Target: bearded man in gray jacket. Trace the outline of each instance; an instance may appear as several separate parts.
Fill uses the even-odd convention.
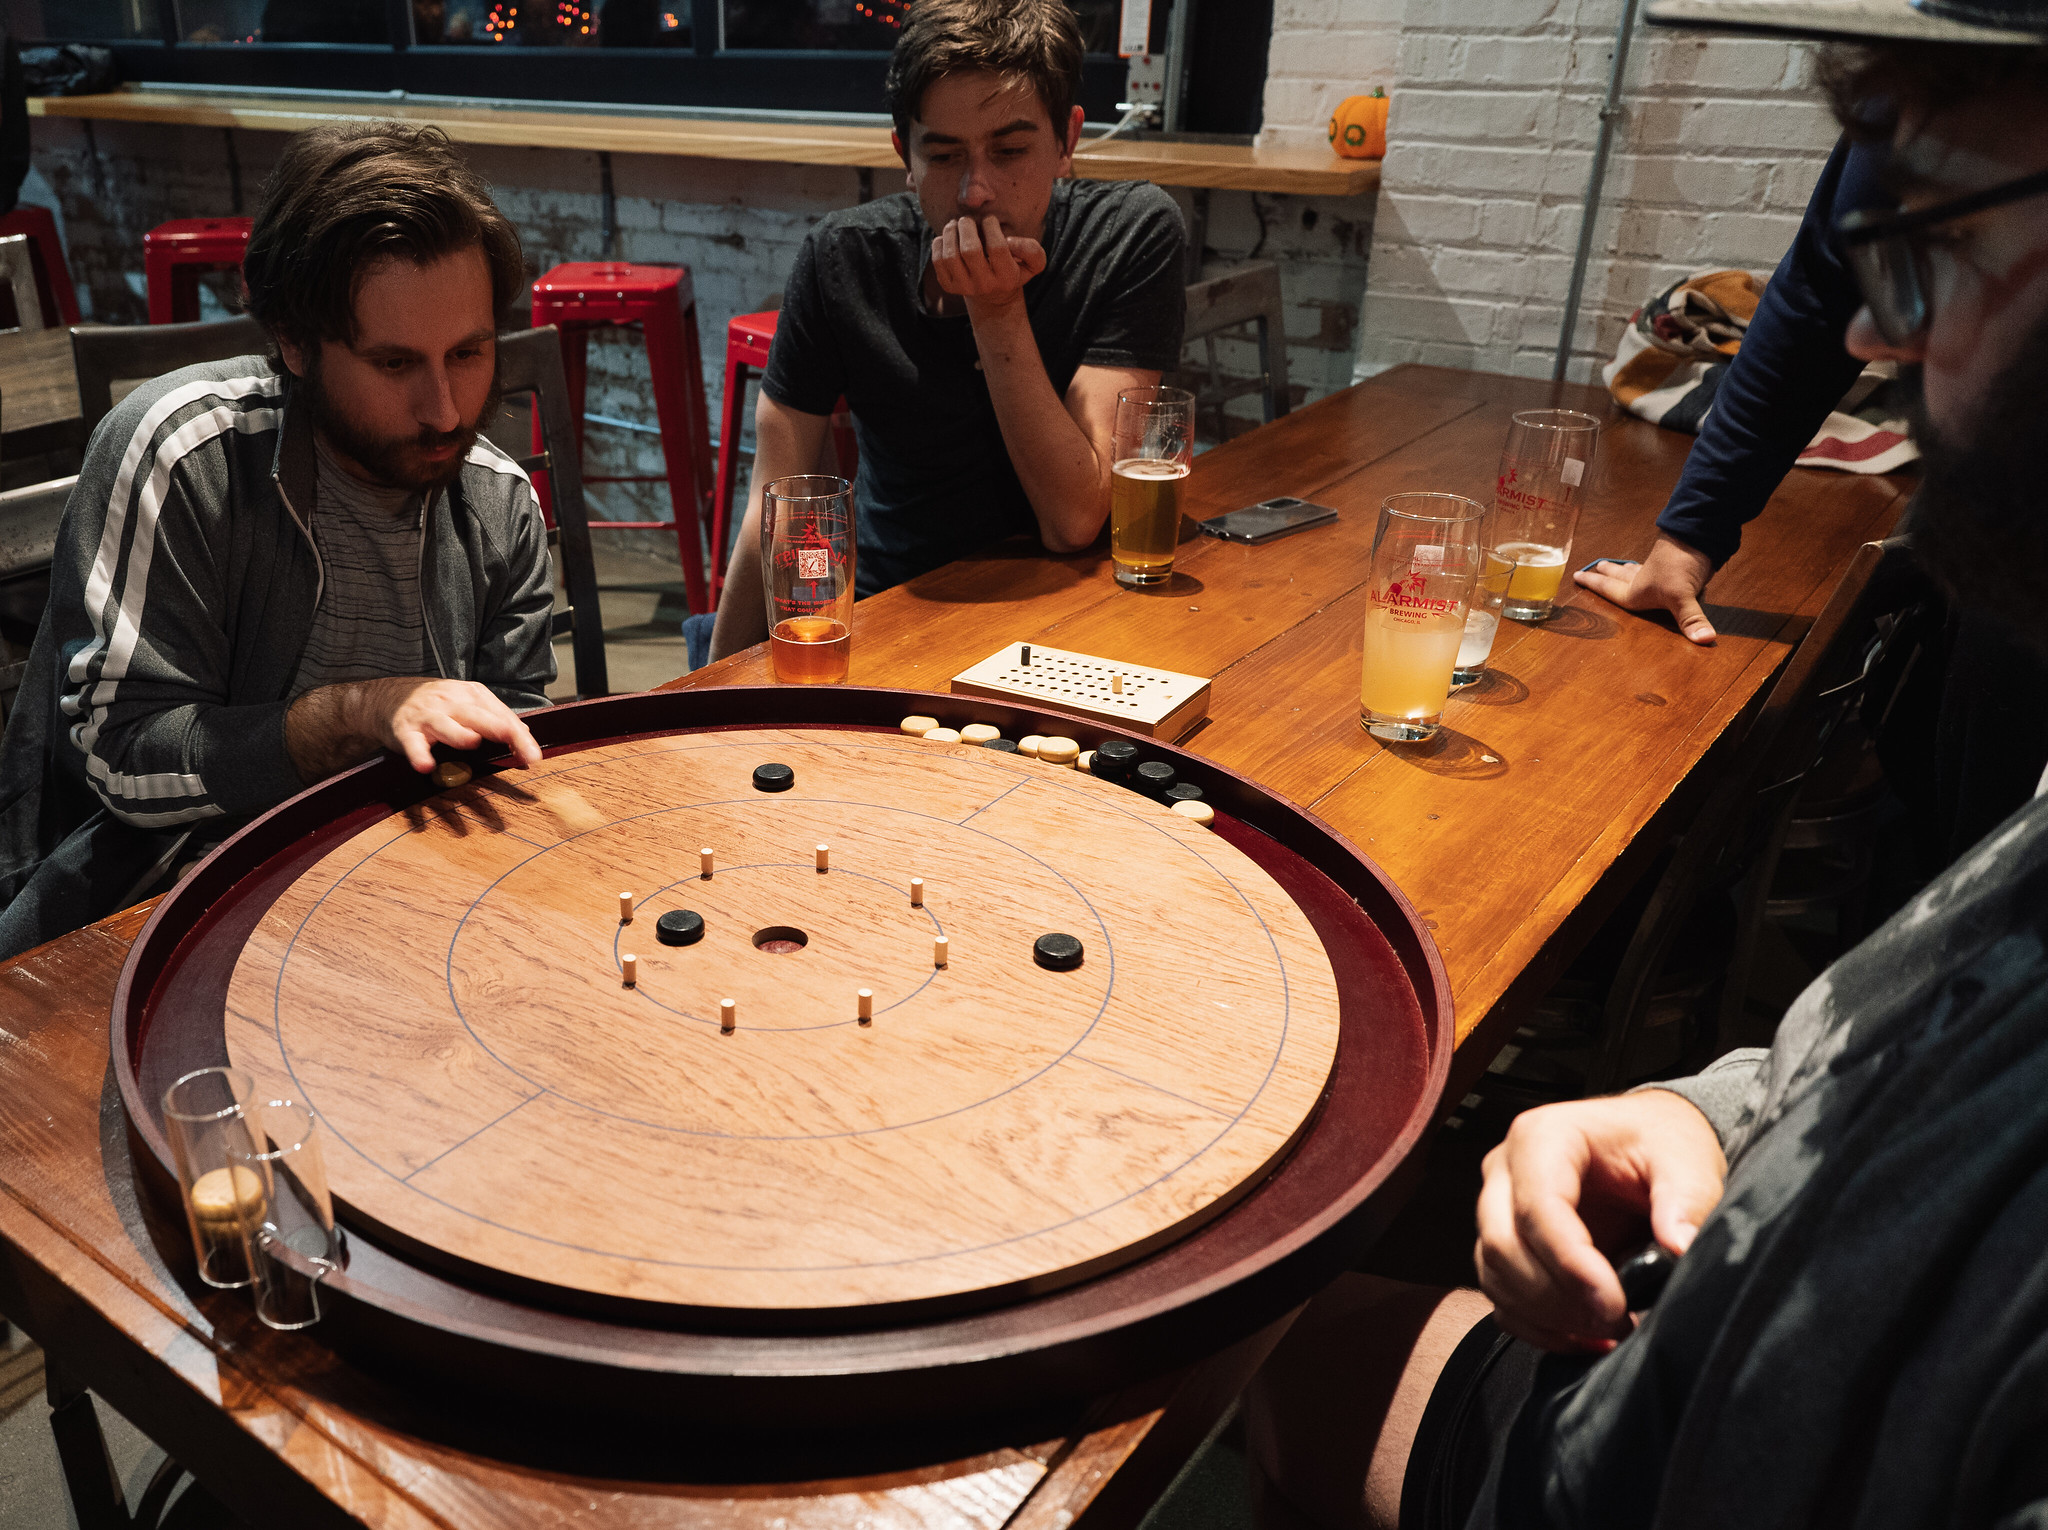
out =
[[[1477,1211],[1479,1291],[1445,1291],[1350,1275],[1305,1311],[1252,1388],[1250,1437],[1266,1484],[1267,1527],[1545,1527],[2048,1527],[2048,795],[2038,795],[1799,996],[1769,1049],[1738,1050],[1694,1078],[1524,1113],[1488,1159]],[[1854,36],[1867,46],[1824,54],[1823,73],[1848,131],[1886,140],[1896,208],[1857,214],[1842,234],[1867,299],[1846,340],[1856,356],[1898,361],[1917,382],[1925,473],[1915,509],[1915,543],[1958,602],[2048,656],[2048,516],[2039,469],[2048,411],[2048,0],[1650,0],[1649,17]],[[1660,1299],[1634,1314],[1613,1262],[1650,1239],[1680,1259]]]
[[[249,310],[273,339],[273,354],[187,368],[139,387],[96,428],[59,534],[51,592],[0,757],[0,956],[11,956],[147,895],[170,869],[304,787],[389,748],[427,772],[437,744],[465,750],[501,743],[524,765],[540,756],[517,712],[541,706],[556,672],[550,638],[552,578],[541,514],[524,472],[478,434],[496,408],[497,323],[525,282],[517,235],[442,133],[404,123],[314,129],[291,140],[267,184],[244,264]]]

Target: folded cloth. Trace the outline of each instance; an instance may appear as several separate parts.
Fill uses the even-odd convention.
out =
[[[1765,280],[1740,269],[1699,271],[1666,289],[1632,316],[1614,360],[1601,373],[1613,397],[1633,414],[1668,427],[1696,434],[1711,409],[1716,390],[1740,344],[1764,290]],[[1797,459],[1799,465],[1866,474],[1886,473],[1917,459],[1919,451],[1909,438],[1903,395],[1893,362],[1870,363]]]

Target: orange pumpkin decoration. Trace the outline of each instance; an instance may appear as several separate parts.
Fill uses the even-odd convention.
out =
[[[1385,156],[1387,144],[1386,132],[1390,101],[1383,88],[1376,88],[1371,95],[1352,96],[1341,102],[1329,123],[1328,136],[1333,149],[1341,157],[1359,159],[1379,159]]]

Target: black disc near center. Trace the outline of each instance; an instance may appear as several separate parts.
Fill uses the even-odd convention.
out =
[[[656,935],[661,945],[682,946],[692,944],[702,938],[706,927],[703,917],[695,911],[679,909],[663,913],[656,922]]]
[[[1034,943],[1034,958],[1040,966],[1056,971],[1068,971],[1080,967],[1084,952],[1082,941],[1072,935],[1054,932],[1040,936]]]
[[[781,792],[792,788],[794,784],[794,771],[787,764],[770,763],[756,767],[752,774],[752,783],[757,790],[768,792]]]

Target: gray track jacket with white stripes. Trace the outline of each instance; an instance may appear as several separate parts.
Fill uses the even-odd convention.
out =
[[[307,411],[289,407],[290,381],[257,356],[176,371],[138,388],[96,428],[59,532],[50,594],[0,756],[0,959],[111,913],[186,831],[207,844],[303,788],[285,747],[285,715],[323,581],[313,534],[315,454]],[[479,440],[452,487],[428,505],[420,557],[428,653],[444,677],[481,681],[516,710],[541,706],[556,671],[550,637],[552,577],[542,520],[527,477],[505,454]]]

